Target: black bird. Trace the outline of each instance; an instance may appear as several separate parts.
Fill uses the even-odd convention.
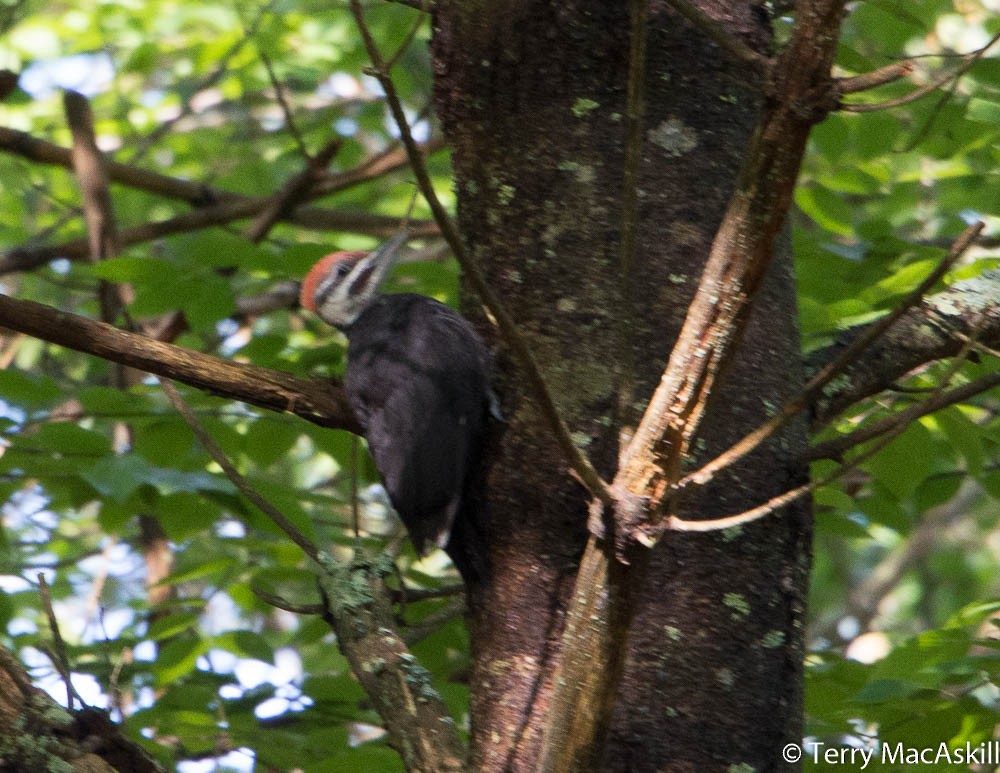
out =
[[[402,520],[418,553],[423,554],[429,542],[446,549],[462,574],[483,571],[483,562],[467,538],[475,528],[471,491],[483,449],[488,417],[494,403],[490,388],[491,356],[469,322],[448,306],[419,294],[379,294],[379,287],[389,273],[407,236],[404,232],[372,252],[336,252],[320,260],[307,274],[301,288],[301,304],[346,334],[348,341],[345,389],[391,501]]]

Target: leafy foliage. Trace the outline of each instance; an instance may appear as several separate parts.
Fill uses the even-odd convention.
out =
[[[127,730],[166,763],[222,758],[229,764],[315,771],[399,769],[398,758],[381,740],[357,742],[366,727],[378,725],[324,622],[278,610],[264,599],[307,605],[318,599],[300,552],[239,498],[153,384],[117,390],[111,365],[26,338],[7,337],[0,352],[3,530],[0,534],[0,636],[57,695],[61,689],[45,647],[51,639],[36,589],[39,571],[48,579],[78,688],[91,701],[112,696]],[[22,87],[0,107],[0,124],[67,147],[69,141],[56,84],[89,93],[102,145],[115,159],[228,193],[262,197],[278,190],[335,134],[345,140],[330,172],[357,170],[396,144],[355,28],[344,8],[330,3],[202,4],[174,0],[118,3],[86,1],[20,4],[17,15],[0,14],[0,66],[22,72]],[[977,744],[993,736],[1000,699],[993,625],[999,557],[993,533],[1000,486],[1000,426],[995,395],[924,417],[848,479],[819,491],[808,688],[809,735],[830,743]],[[835,114],[816,129],[798,192],[794,230],[805,346],[820,348],[846,328],[882,314],[926,275],[967,218],[1000,223],[1000,64],[988,58],[919,101],[881,112]],[[279,224],[260,245],[247,242],[242,221],[135,243],[100,265],[64,259],[4,279],[6,291],[96,317],[99,280],[132,286],[131,316],[181,315],[185,326],[176,343],[298,373],[338,372],[344,361],[340,337],[288,307],[247,314],[240,302],[298,276],[330,247],[365,248],[381,233],[370,215],[403,216],[414,190],[404,169],[345,184],[318,203],[339,213],[338,229]],[[302,529],[333,550],[353,543],[353,492],[360,492],[362,530],[372,542],[392,529],[371,467],[349,436],[190,393],[188,397],[209,430],[244,475]],[[1000,26],[987,1],[969,2],[962,16],[943,0],[907,4],[880,0],[858,4],[846,21],[840,63],[845,75],[868,72],[903,54],[949,54],[982,45]],[[83,236],[75,179],[68,170],[4,154],[0,156],[0,245],[59,244]],[[452,619],[414,647],[460,722],[467,711],[466,689],[452,679],[467,659],[463,626]],[[423,22],[401,54],[393,76],[414,117],[423,118],[430,100],[431,77]],[[113,201],[121,229],[185,214],[188,202],[116,184]],[[454,301],[458,274],[448,262],[403,266],[395,285]],[[381,4],[369,8],[369,22],[385,52],[400,49],[419,18],[410,9]],[[407,587],[435,590],[454,581],[439,556],[420,563],[409,553],[400,559]],[[829,430],[853,430],[910,404],[915,393],[901,392],[858,407]],[[146,529],[152,520],[161,528],[172,565],[153,590],[143,584],[159,548]],[[999,264],[994,251],[979,250],[952,271],[949,281],[975,276]],[[408,603],[402,617],[414,625],[446,609],[447,599]],[[995,358],[966,363],[952,378],[961,384],[997,367]],[[913,375],[906,387],[933,388],[948,371],[940,364]],[[439,191],[449,191],[447,157],[430,157]],[[879,101],[903,97],[913,86],[903,81],[878,90]],[[278,102],[271,66],[293,123]],[[935,68],[954,66],[943,58],[926,60]]]

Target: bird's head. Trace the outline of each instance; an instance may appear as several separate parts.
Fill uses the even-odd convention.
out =
[[[373,299],[398,257],[400,249],[409,236],[404,232],[394,237],[372,252],[348,251],[335,252],[319,260],[307,274],[301,286],[300,301],[303,307],[312,311],[329,324],[342,329],[350,326]]]

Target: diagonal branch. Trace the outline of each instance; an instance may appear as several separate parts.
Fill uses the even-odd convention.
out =
[[[907,311],[920,302],[927,291],[936,284],[970,246],[986,225],[980,222],[969,227],[961,234],[935,269],[889,313],[867,328],[840,354],[816,373],[799,393],[785,403],[775,415],[724,452],[678,482],[675,488],[679,491],[691,485],[703,485],[710,481],[717,472],[731,465],[754,450],[783,427],[810,404],[834,378],[841,374],[857,361],[860,355],[889,330]]]
[[[681,15],[694,24],[724,51],[737,61],[750,67],[755,74],[763,79],[767,76],[772,63],[769,58],[759,53],[728,32],[725,28],[697,6],[688,0],[667,0],[668,4],[678,11]]]
[[[933,92],[942,86],[958,79],[974,65],[992,46],[1000,40],[1000,33],[996,33],[983,47],[963,56],[961,64],[931,80],[930,82],[899,98],[879,103],[841,103],[839,110],[858,113],[890,109],[911,103]],[[839,86],[840,94],[854,92],[880,85],[876,73],[890,73],[893,64],[876,72],[840,81]],[[912,70],[912,60],[894,65],[899,71],[898,77],[903,77]],[[911,65],[910,69],[904,72],[904,67],[907,63]],[[889,82],[893,79],[885,79],[881,83]]]
[[[412,136],[406,116],[392,80],[376,43],[367,27],[359,0],[351,0],[350,6],[372,64],[371,74],[378,80],[385,93],[386,100],[398,129],[419,187],[431,210],[443,237],[447,241],[463,272],[485,307],[493,317],[505,341],[515,354],[561,449],[574,471],[593,496],[610,503],[613,499],[606,483],[583,452],[574,443],[569,429],[559,412],[532,353],[513,319],[489,284],[467,250],[459,232],[438,198],[418,147]]]
[[[268,204],[257,216],[247,232],[247,238],[254,243],[260,242],[280,219],[287,217],[301,202],[305,200],[341,147],[343,142],[337,138],[328,143],[319,153],[309,159],[304,170],[289,180],[282,189],[272,197]]]
[[[842,463],[829,474],[821,479],[815,479],[783,493],[756,507],[739,514],[719,518],[694,521],[684,520],[672,514],[667,520],[665,526],[668,530],[694,532],[705,532],[722,530],[744,525],[761,519],[778,511],[804,496],[843,477],[888,445],[906,430],[917,416],[947,406],[948,384],[967,359],[974,347],[974,339],[968,339],[965,343],[959,357],[952,363],[929,399],[919,407],[929,406],[928,410],[922,412],[915,410],[899,412],[879,427],[879,432],[872,436],[876,441],[852,458]],[[1000,383],[1000,378],[987,377],[985,389],[993,383]]]
[[[169,344],[31,301],[14,299],[0,294],[0,325],[52,343],[184,383],[218,396],[243,402],[277,412],[289,412],[320,426],[343,429],[357,433],[361,431],[339,381],[327,378],[303,378],[281,371],[238,363]]]
[[[422,670],[396,629],[389,593],[376,562],[345,566],[325,555],[276,507],[249,484],[202,425],[169,380],[161,377],[160,384],[168,398],[209,454],[244,497],[262,512],[310,557],[319,571],[319,583],[324,592],[323,617],[336,632],[338,646],[351,665],[354,674],[385,723],[390,736],[410,769],[458,773],[462,769],[463,747],[446,705],[430,684],[427,672]]]
[[[160,386],[174,408],[180,415],[211,458],[220,467],[227,478],[245,498],[266,516],[314,561],[320,561],[319,551],[315,544],[304,534],[276,507],[256,490],[236,469],[232,462],[204,427],[169,379],[159,376]]]

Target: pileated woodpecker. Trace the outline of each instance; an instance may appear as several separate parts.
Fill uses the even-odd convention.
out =
[[[487,417],[493,403],[489,383],[492,358],[471,325],[454,310],[427,296],[412,294],[378,294],[379,287],[391,269],[407,236],[404,232],[372,252],[336,252],[320,260],[306,275],[301,288],[301,304],[346,334],[348,341],[345,389],[391,501],[400,516],[418,553],[423,554],[429,542],[446,549],[463,575],[483,571],[483,563],[465,537],[473,527],[468,497],[483,446]]]

